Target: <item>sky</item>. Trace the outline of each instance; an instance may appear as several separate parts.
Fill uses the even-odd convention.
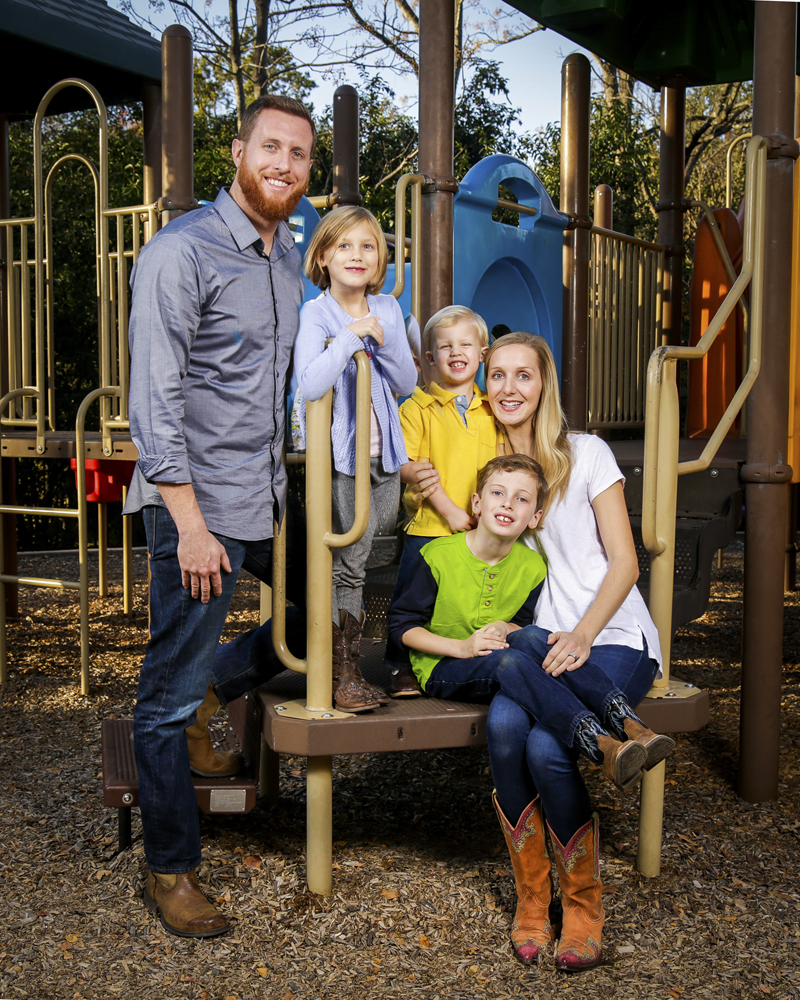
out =
[[[485,56],[500,63],[503,75],[508,79],[511,104],[521,110],[520,120],[523,131],[532,132],[552,121],[559,121],[561,116],[561,65],[565,57],[573,52],[584,51],[564,37],[546,29],[520,41],[499,47]],[[330,103],[336,86],[344,82],[358,84],[358,72],[353,69],[345,72],[345,78],[332,82],[320,81],[318,75],[312,72],[311,76],[318,80],[318,86],[309,97],[318,111]],[[395,76],[389,71],[381,71],[399,98],[407,98],[411,107],[416,105],[416,80],[410,76]],[[168,7],[166,13],[153,16],[147,0],[133,0],[132,7],[142,14],[151,13],[158,26],[166,26],[172,19]],[[221,13],[227,13],[227,0],[212,0],[212,8],[218,8]],[[110,6],[120,8],[119,0],[108,0]]]

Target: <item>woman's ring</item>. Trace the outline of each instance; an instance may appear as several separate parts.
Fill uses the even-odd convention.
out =
[[[576,662],[579,657],[578,655],[573,652],[571,652],[567,655],[572,657],[576,660]]]

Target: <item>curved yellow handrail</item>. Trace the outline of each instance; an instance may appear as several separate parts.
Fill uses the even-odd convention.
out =
[[[665,677],[657,685],[667,686],[671,633],[677,476],[707,469],[745,401],[760,370],[761,357],[764,242],[765,173],[768,141],[755,135],[748,144],[745,203],[744,250],[741,271],[703,336],[695,346],[665,346],[653,352],[648,367],[642,519],[642,539],[651,557],[650,609],[659,630],[665,662]],[[702,358],[708,353],[722,326],[740,302],[748,285],[751,290],[750,313],[749,364],[741,383],[699,457],[693,461],[678,462],[678,394],[676,370],[678,361]]]

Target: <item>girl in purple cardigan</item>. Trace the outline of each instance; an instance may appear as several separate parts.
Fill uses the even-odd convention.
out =
[[[338,531],[347,532],[354,522],[356,365],[352,355],[365,350],[371,369],[370,453],[370,514],[368,527],[361,539],[345,549],[333,549],[333,681],[335,706],[344,712],[366,712],[378,706],[385,695],[364,681],[358,665],[360,641],[363,626],[362,595],[367,560],[377,526],[398,513],[401,468],[408,461],[399,420],[396,396],[410,394],[416,386],[417,372],[406,337],[402,312],[394,297],[378,293],[385,279],[388,251],[379,223],[369,211],[358,206],[335,208],[323,218],[313,233],[305,258],[305,274],[323,293],[302,307],[295,349],[295,363],[300,391],[306,400],[317,400],[333,387],[332,448],[333,455],[332,510]],[[306,422],[300,413],[301,437]]]

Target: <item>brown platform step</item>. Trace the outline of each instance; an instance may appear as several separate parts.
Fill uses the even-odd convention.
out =
[[[220,750],[243,751],[247,769],[239,775],[227,778],[204,778],[193,776],[198,806],[206,814],[228,814],[247,813],[255,807],[258,787],[260,709],[254,696],[247,695],[229,706],[230,726],[212,726],[211,731],[214,744]],[[129,719],[107,719],[102,721],[101,738],[103,769],[103,805],[118,808],[119,834],[119,849],[123,850],[130,845],[131,808],[138,805],[138,776],[133,747],[133,721]]]

